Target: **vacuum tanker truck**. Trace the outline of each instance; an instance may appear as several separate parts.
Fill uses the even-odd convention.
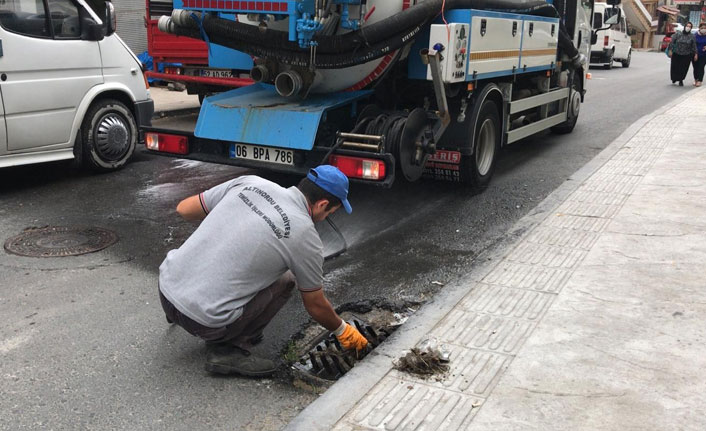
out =
[[[255,84],[205,98],[193,134],[154,128],[144,128],[147,149],[159,154],[293,174],[305,174],[312,166],[334,164],[352,180],[389,187],[399,177],[413,182],[423,177],[466,183],[478,189],[488,186],[501,148],[549,128],[556,133],[570,133],[575,126],[586,91],[587,59],[595,35],[592,24],[594,0],[452,0],[175,0],[173,13],[159,18],[160,31],[201,39],[212,45],[247,53],[255,60],[250,75]]]

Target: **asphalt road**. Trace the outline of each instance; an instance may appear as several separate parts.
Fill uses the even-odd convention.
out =
[[[173,210],[178,200],[244,172],[236,168],[169,159],[138,152],[133,162],[120,172],[104,175],[81,174],[60,163],[7,169],[0,172],[0,237],[3,241],[28,227],[49,225],[100,226],[116,231],[121,241],[104,251],[77,257],[57,258],[27,258],[0,253],[0,429],[279,429],[314,397],[280,377],[266,380],[213,377],[203,371],[204,346],[179,328],[167,326],[156,296],[158,267],[167,251],[183,242],[196,225],[180,220]],[[657,53],[635,53],[630,69],[595,70],[575,133],[566,136],[542,135],[506,149],[493,182],[485,193],[473,196],[445,184],[430,182],[397,186],[389,190],[353,186],[351,193],[354,215],[334,215],[349,244],[349,252],[327,264],[326,291],[334,304],[370,299],[426,300],[443,284],[464,275],[482,251],[507,239],[509,227],[612,141],[635,120],[690,90],[669,85],[667,57]],[[308,318],[298,299],[291,300],[269,328],[259,354],[278,356],[289,338]],[[194,118],[177,118],[166,122],[188,122]]]

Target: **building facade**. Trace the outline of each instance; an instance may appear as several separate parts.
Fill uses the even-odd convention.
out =
[[[117,33],[127,44],[135,54],[139,54],[147,50],[147,38],[145,24],[145,12],[146,14],[145,0],[121,0],[113,2],[117,15]]]

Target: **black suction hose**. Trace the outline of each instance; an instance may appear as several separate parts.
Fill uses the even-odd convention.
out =
[[[313,66],[319,69],[336,69],[350,67],[372,61],[401,48],[413,41],[425,24],[440,12],[443,0],[428,0],[360,30],[341,35],[323,36],[315,39],[318,43],[314,66],[310,64],[311,57],[308,49],[301,49],[296,42],[288,42],[288,32],[272,30],[262,31],[256,26],[223,19],[209,15],[203,16],[203,30],[210,42],[241,51],[257,57],[274,59],[282,63],[294,66],[307,67]],[[544,16],[557,16],[557,10],[543,0],[446,0],[446,9],[471,8],[498,10]],[[169,29],[174,33],[198,39],[205,39],[199,29],[199,23],[189,14]]]
[[[314,66],[318,69],[337,69],[355,66],[375,60],[395,51],[412,42],[422,27],[418,26],[403,34],[373,46],[362,48],[358,52],[335,54],[316,54]],[[309,67],[311,59],[309,51],[282,51],[272,47],[250,44],[212,33],[209,37],[209,42],[244,52],[259,58],[270,58],[292,66]],[[197,39],[202,39],[201,33],[197,30],[178,27],[173,33]]]
[[[339,35],[318,36],[313,39],[317,42],[317,54],[339,54],[357,50],[386,41],[398,34],[406,33],[410,29],[416,27],[433,18],[440,13],[443,0],[427,0],[373,24],[363,27],[359,30]],[[263,31],[257,26],[206,15],[203,19],[203,28],[210,38],[216,34],[244,42],[249,45],[264,46],[284,51],[303,52],[297,43],[288,40],[288,32],[268,29]],[[540,16],[558,17],[555,7],[543,0],[446,0],[445,9],[471,8],[530,14]],[[180,26],[199,30],[199,24],[194,18],[180,21]]]

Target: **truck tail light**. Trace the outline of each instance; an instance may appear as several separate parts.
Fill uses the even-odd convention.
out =
[[[368,159],[356,157],[337,155],[332,155],[329,160],[330,164],[336,167],[344,173],[347,177],[371,180],[381,180],[385,179],[386,171],[384,160]]]
[[[610,38],[609,36],[604,36],[604,46],[609,46]]]
[[[189,153],[188,137],[184,136],[149,132],[145,133],[145,144],[148,150],[176,154],[180,154],[184,155]]]

